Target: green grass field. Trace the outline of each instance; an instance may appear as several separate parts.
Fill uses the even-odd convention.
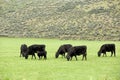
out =
[[[119,80],[120,78],[120,42],[116,41],[89,41],[71,40],[64,40],[52,39],[26,38],[5,38],[1,37],[0,40],[0,80]],[[73,61],[68,61],[60,56],[58,59],[55,59],[55,53],[60,45],[65,44],[67,43],[70,43],[75,46],[76,45],[87,45],[88,48],[87,53],[88,54],[87,56],[88,60],[86,61],[81,61],[82,57],[83,56],[79,56],[77,62],[73,56]],[[47,60],[41,59],[43,60],[38,60],[38,56],[36,60],[35,59],[31,59],[31,57],[30,55],[28,60],[25,60],[22,56],[21,58],[19,57],[20,51],[20,45],[24,43],[28,45],[28,46],[34,44],[46,44],[47,55],[48,59]],[[109,56],[107,57],[97,57],[97,53],[101,45],[105,43],[115,43],[116,45],[116,49],[117,57],[110,57],[110,53],[106,54]]]

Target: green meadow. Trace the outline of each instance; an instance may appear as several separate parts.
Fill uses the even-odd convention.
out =
[[[120,80],[120,42],[118,41],[93,41],[75,40],[68,40],[50,39],[31,38],[13,38],[1,37],[0,40],[0,80]],[[68,44],[69,43],[73,45],[73,46],[80,45],[87,45],[87,61],[82,61],[82,56],[78,56],[78,60],[77,62],[73,56],[73,61],[68,61],[60,56],[59,57],[58,59],[55,59],[55,54],[60,45],[64,44]],[[23,43],[29,45],[27,46],[34,44],[44,44],[46,45],[47,55],[47,60],[41,59],[40,61],[37,56],[37,59],[31,59],[31,55],[26,61],[23,57],[19,57],[20,53],[20,47]],[[116,57],[110,57],[110,53],[107,53],[107,57],[99,57],[98,58],[97,53],[101,45],[105,43],[115,43],[116,45]]]

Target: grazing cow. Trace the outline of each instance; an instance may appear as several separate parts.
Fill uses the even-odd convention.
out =
[[[20,58],[22,54],[22,57],[24,57],[26,52],[27,52],[27,45],[26,44],[22,44],[20,48]]]
[[[103,52],[103,57],[104,55],[107,56],[106,53],[107,52],[111,52],[111,58],[114,52],[114,56],[116,56],[115,49],[115,44],[103,44],[98,52],[98,57],[100,57]]]
[[[36,59],[35,53],[37,53],[39,51],[45,51],[45,45],[38,45],[37,44],[29,46],[27,52],[25,56],[25,59],[28,59],[28,56],[31,55],[32,55],[32,60],[34,55],[35,59]]]
[[[61,55],[65,57],[65,53],[68,52],[69,48],[73,46],[70,44],[63,44],[65,45],[61,45],[55,55],[55,58],[58,58],[60,54]]]
[[[86,55],[87,57],[87,46],[75,46],[70,48],[66,57],[68,61],[73,59],[72,58],[74,55],[77,61],[77,55],[83,55],[82,60],[84,60],[84,57],[86,61],[87,59]]]
[[[47,59],[47,51],[37,51],[37,56],[38,54],[39,59],[43,57],[44,55],[44,59]]]

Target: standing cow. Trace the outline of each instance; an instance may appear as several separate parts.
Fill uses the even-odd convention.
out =
[[[34,45],[29,46],[26,54],[25,55],[25,59],[28,59],[28,56],[31,55],[32,55],[32,60],[34,55],[35,60],[36,58],[35,53],[37,53],[39,51],[45,51],[45,45],[38,45],[36,44]]]
[[[37,51],[37,54],[40,60],[44,55],[44,59],[47,59],[47,51]]]
[[[61,45],[55,55],[55,58],[58,58],[60,54],[61,55],[65,57],[65,53],[68,52],[69,48],[73,47],[72,46],[71,44],[63,44],[65,45]]]
[[[23,58],[27,52],[27,45],[26,44],[22,44],[20,48],[20,56],[21,58],[21,54]]]
[[[77,55],[80,56],[78,55],[83,55],[82,60],[84,60],[84,57],[86,61],[87,59],[87,46],[83,46],[85,45],[81,46],[75,46],[70,48],[66,57],[68,61],[73,59],[72,58],[74,55],[77,61]]]
[[[114,56],[116,56],[115,48],[115,44],[103,44],[98,52],[98,57],[100,57],[103,52],[103,57],[104,55],[107,56],[106,53],[107,52],[111,52],[111,58],[114,52]]]

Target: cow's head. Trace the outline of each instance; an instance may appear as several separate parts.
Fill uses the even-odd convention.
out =
[[[23,52],[22,56],[25,57],[25,54],[27,53]]]
[[[25,55],[25,59],[28,59],[28,55]]]
[[[27,52],[27,50],[23,52],[22,55],[24,58],[26,56]]]
[[[99,51],[98,53],[98,57],[100,57],[101,56],[101,52]]]
[[[57,52],[56,51],[55,58],[58,58],[59,57],[59,53]]]
[[[25,59],[28,59],[28,49],[24,54]]]
[[[70,60],[70,56],[68,55],[66,57],[68,62]]]

